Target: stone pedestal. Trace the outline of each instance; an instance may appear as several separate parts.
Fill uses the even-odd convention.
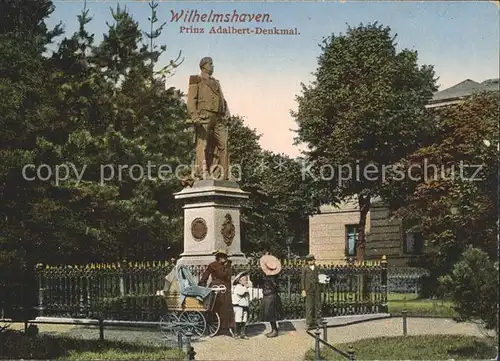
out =
[[[241,190],[236,182],[219,180],[200,180],[195,182],[191,188],[186,188],[175,194],[175,198],[184,202],[184,251],[177,263],[188,265],[205,265],[215,260],[214,251],[221,249],[227,251],[233,264],[245,264],[249,262],[241,250],[240,225],[240,209],[241,201],[248,198],[248,193]]]

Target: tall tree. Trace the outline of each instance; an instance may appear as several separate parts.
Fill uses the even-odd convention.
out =
[[[310,188],[307,182],[302,181],[301,166],[300,162],[287,156],[263,150],[259,144],[260,137],[255,130],[248,127],[240,117],[233,117],[230,126],[229,146],[231,157],[230,164],[233,169],[233,175],[240,177],[239,184],[244,190],[250,193],[248,201],[242,206],[242,240],[246,251],[251,253],[270,245],[278,256],[286,256],[286,240],[292,238],[294,246],[304,241],[307,236],[307,228],[308,216],[312,211],[311,197],[309,193]]]
[[[154,72],[163,48],[150,50],[139,25],[126,10],[117,6],[116,11],[112,10],[113,24],[108,24],[109,30],[100,44],[92,47],[91,52],[86,58],[90,73],[88,77],[94,87],[92,94],[83,98],[90,106],[77,116],[83,126],[71,134],[63,150],[65,159],[87,168],[82,182],[73,185],[91,204],[87,232],[95,242],[100,255],[106,259],[111,257],[132,259],[165,258],[168,247],[179,250],[181,236],[181,211],[172,196],[181,187],[174,171],[182,164],[188,164],[190,135],[185,128],[186,110],[179,91],[173,88],[165,89],[165,76]]]
[[[47,219],[44,213],[47,208],[62,206],[51,200],[55,192],[47,183],[38,180],[26,181],[23,175],[24,165],[40,163],[41,153],[37,139],[37,134],[48,130],[54,123],[54,109],[50,101],[49,89],[45,86],[49,81],[51,72],[43,55],[49,45],[55,37],[61,34],[60,25],[50,30],[44,22],[54,9],[52,2],[47,0],[40,0],[25,2],[7,0],[0,3],[0,98],[0,126],[2,130],[0,138],[0,303],[8,297],[29,302],[29,298],[11,288],[5,291],[5,286],[20,281],[20,285],[33,286],[29,284],[30,278],[23,272],[32,270],[37,259],[46,250],[45,246],[54,238],[58,236],[54,231],[53,220]]]
[[[147,18],[150,22],[150,32],[144,32],[144,34],[149,40],[149,50],[152,54],[160,48],[160,54],[167,49],[166,45],[158,46],[155,42],[160,36],[167,22],[163,22],[155,28],[156,25],[159,21],[156,10],[159,5],[158,0],[151,0],[148,4],[151,10],[151,15]],[[175,60],[171,60],[168,64],[157,70],[156,74],[163,76],[168,76],[172,75],[173,71],[178,67],[184,62],[184,58],[181,59],[182,51],[179,51],[177,58]],[[153,58],[152,63],[156,61]]]
[[[256,241],[261,238],[262,233],[259,229],[263,218],[262,207],[265,207],[265,199],[260,182],[260,176],[258,171],[263,161],[262,149],[259,143],[261,135],[257,133],[255,129],[248,128],[241,117],[234,115],[229,123],[229,132],[228,145],[230,157],[230,166],[232,175],[238,182],[240,187],[244,190],[250,193],[249,198],[242,206],[241,213],[241,231],[242,243],[246,251],[254,249]]]
[[[264,161],[267,167],[261,175],[261,186],[266,196],[267,202],[265,210],[265,225],[264,232],[281,252],[281,256],[285,256],[284,252],[289,244],[292,249],[303,253],[308,237],[308,229],[309,215],[316,212],[317,206],[315,202],[309,180],[302,177],[302,166],[300,160],[293,159],[286,155],[265,151],[264,156]]]
[[[357,195],[360,213],[357,257],[361,262],[364,258],[366,217],[373,197],[377,196],[383,184],[383,168],[394,164],[411,152],[418,148],[431,122],[423,109],[436,90],[433,67],[427,65],[419,66],[417,52],[405,49],[398,51],[396,42],[390,28],[375,23],[348,28],[346,34],[332,35],[323,41],[314,80],[309,86],[303,85],[302,94],[297,96],[298,110],[292,114],[298,124],[297,141],[308,145],[307,158],[310,177],[314,177],[316,193],[324,203],[334,203],[340,200]]]
[[[143,35],[136,22],[120,8],[112,14],[115,20],[101,45],[94,44],[94,37],[85,30],[91,19],[85,5],[79,18],[80,28],[71,37],[63,39],[57,51],[49,58],[44,58],[45,46],[52,37],[38,35],[18,26],[1,38],[7,52],[1,67],[6,70],[0,91],[5,94],[2,120],[5,131],[2,135],[2,205],[2,240],[17,252],[29,252],[33,261],[48,263],[78,263],[96,261],[109,261],[124,257],[136,259],[169,257],[167,249],[174,252],[180,248],[182,212],[172,196],[181,187],[173,172],[179,164],[187,164],[190,135],[185,128],[186,111],[180,92],[173,88],[165,89],[165,76],[154,71],[162,51],[154,48],[152,53],[143,42]],[[22,167],[30,162],[36,166],[46,164],[54,171],[56,166],[67,165],[81,172],[82,178],[77,181],[74,172],[66,179],[57,184],[53,178],[45,181],[36,178],[29,182],[22,178]],[[12,8],[5,13],[14,14],[18,10],[20,22],[27,24],[23,14],[29,19],[39,10],[27,8],[37,2],[11,2]],[[169,172],[164,180],[158,176],[161,164]],[[49,2],[39,0],[38,5],[51,9]],[[43,19],[35,18],[36,22],[43,28]]]

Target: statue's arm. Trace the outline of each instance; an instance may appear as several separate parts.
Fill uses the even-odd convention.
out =
[[[231,115],[229,109],[229,108],[225,99],[224,98],[225,108],[225,113],[224,117],[228,119],[232,116]]]
[[[219,87],[219,91],[221,95],[221,98],[224,104],[225,114],[224,113],[224,118],[229,119],[231,115],[230,114],[229,108],[226,100],[223,94],[221,86],[219,82],[217,81]]]
[[[187,107],[190,118],[193,121],[199,118],[198,103],[199,89],[200,77],[195,75],[196,76],[190,76],[188,92]]]

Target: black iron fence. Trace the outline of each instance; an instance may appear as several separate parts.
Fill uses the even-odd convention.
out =
[[[156,293],[164,287],[164,278],[172,270],[173,262],[150,262],[140,263],[122,262],[113,264],[93,264],[81,266],[38,266],[35,273],[39,287],[27,282],[18,282],[16,287],[1,287],[0,296],[20,294],[15,299],[24,299],[30,303],[28,319],[38,315],[61,317],[86,318],[104,318],[112,320],[141,321],[157,321],[166,312],[164,298]],[[418,292],[420,279],[425,274],[424,270],[413,268],[388,267],[384,259],[380,262],[367,262],[363,264],[335,265],[319,265],[323,291],[322,296],[323,316],[330,316],[387,312],[387,292],[410,293]],[[303,318],[305,313],[304,299],[300,295],[300,275],[303,264],[299,261],[283,261],[283,271],[279,274],[280,289],[285,319],[296,319]],[[255,287],[251,291],[252,303],[250,313],[251,322],[258,320],[260,301],[263,292],[258,288],[258,279],[262,275],[259,267],[254,263],[246,266],[234,266],[234,274],[243,270],[249,270]],[[25,317],[27,305],[9,301],[11,297],[2,297],[0,299],[1,316],[14,318]],[[190,267],[194,275],[199,278],[205,267]],[[31,300],[31,294],[37,295]]]
[[[145,321],[158,321],[167,310],[163,295],[156,294],[163,289],[165,276],[171,271],[173,264],[168,262],[155,262],[137,263],[123,262],[112,264],[94,264],[82,266],[39,266],[36,271],[39,287],[39,295],[38,308],[40,316],[47,316],[81,318],[104,318],[110,320]],[[337,265],[319,265],[322,285],[322,304],[324,317],[331,316],[387,312],[387,261],[367,262],[361,264]],[[299,261],[284,261],[282,269],[278,277],[285,320],[303,318],[305,313],[304,300],[301,296],[300,281],[301,269],[304,265]],[[254,282],[251,294],[250,321],[257,321],[262,294],[258,286],[262,273],[256,263],[243,266],[233,266],[234,274],[244,270],[250,271],[250,279]],[[191,271],[195,277],[200,277],[206,266],[190,266]]]
[[[422,287],[422,280],[424,276],[428,276],[429,273],[426,269],[414,267],[394,267],[388,269],[388,293],[395,293],[408,294],[412,293],[415,294],[420,294]]]

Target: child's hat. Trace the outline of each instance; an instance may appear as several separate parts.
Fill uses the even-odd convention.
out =
[[[249,271],[243,271],[236,275],[236,276],[233,281],[233,285],[234,285],[238,284],[240,279],[244,276],[247,276],[249,273]]]

